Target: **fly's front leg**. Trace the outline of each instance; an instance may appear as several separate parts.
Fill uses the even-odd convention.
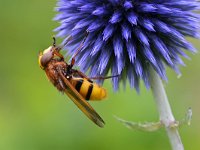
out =
[[[54,54],[60,58],[62,62],[64,59],[63,55],[58,52],[59,51],[54,51]]]
[[[62,49],[60,48],[62,47],[56,46],[56,39],[53,35],[53,45],[52,43],[53,47],[53,53],[57,56],[62,60],[64,60],[64,59],[63,55],[58,52]]]
[[[75,55],[73,56],[71,60],[71,64],[70,64],[72,68],[75,63],[75,58],[78,54],[82,48],[89,33],[87,32],[83,40],[76,51]]]

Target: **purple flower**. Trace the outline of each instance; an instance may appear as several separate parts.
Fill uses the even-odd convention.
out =
[[[73,38],[65,48],[69,49],[68,54],[73,55],[76,51],[78,46],[84,37],[87,31],[89,34],[80,53],[76,58],[77,64],[83,72],[90,71],[90,76],[106,76],[111,69],[111,75],[120,75],[120,77],[112,78],[113,86],[116,91],[118,89],[120,80],[126,83],[126,79],[128,78],[131,87],[136,88],[137,92],[139,89],[139,82],[141,78],[148,89],[150,87],[149,76],[149,68],[152,66],[163,80],[167,80],[165,66],[167,65],[173,69],[178,73],[180,73],[178,67],[180,65],[184,65],[181,56],[188,58],[188,57],[183,50],[189,51],[195,54],[196,50],[185,38],[185,36],[200,38],[198,31],[199,29],[199,15],[193,11],[199,10],[200,3],[194,0],[59,0],[56,10],[60,13],[54,18],[62,23],[55,31],[59,32],[56,36],[65,38],[64,43],[67,37],[72,34]]]

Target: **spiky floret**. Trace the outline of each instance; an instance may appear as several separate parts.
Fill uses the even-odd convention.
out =
[[[57,36],[66,38],[68,35],[72,35],[73,39],[69,42],[68,46],[69,54],[72,55],[76,52],[76,48],[84,37],[86,30],[89,34],[82,49],[77,58],[77,66],[78,64],[83,72],[90,70],[90,76],[104,76],[111,70],[112,75],[121,74],[122,78],[112,78],[114,90],[117,90],[119,86],[119,80],[128,78],[131,87],[133,87],[139,90],[139,79],[143,80],[147,88],[150,88],[149,77],[149,68],[153,67],[162,79],[167,80],[164,63],[179,73],[178,65],[184,65],[184,64],[180,56],[188,58],[183,49],[193,53],[197,50],[184,38],[187,36],[198,38],[200,37],[198,32],[199,28],[199,15],[193,11],[199,10],[200,3],[194,0],[113,0],[59,0],[56,9],[59,13],[54,19],[61,22],[61,26],[54,30],[58,32]]]

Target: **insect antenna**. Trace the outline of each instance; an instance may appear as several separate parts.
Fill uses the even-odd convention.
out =
[[[53,38],[53,47],[56,47],[56,40],[55,36],[51,37]]]

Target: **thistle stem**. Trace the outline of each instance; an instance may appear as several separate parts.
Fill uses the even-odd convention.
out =
[[[160,121],[164,124],[168,136],[173,150],[184,150],[184,149],[178,130],[178,126],[174,117],[172,113],[171,109],[166,93],[162,82],[160,78],[153,68],[151,68],[150,73],[151,87],[159,113],[160,117]]]

